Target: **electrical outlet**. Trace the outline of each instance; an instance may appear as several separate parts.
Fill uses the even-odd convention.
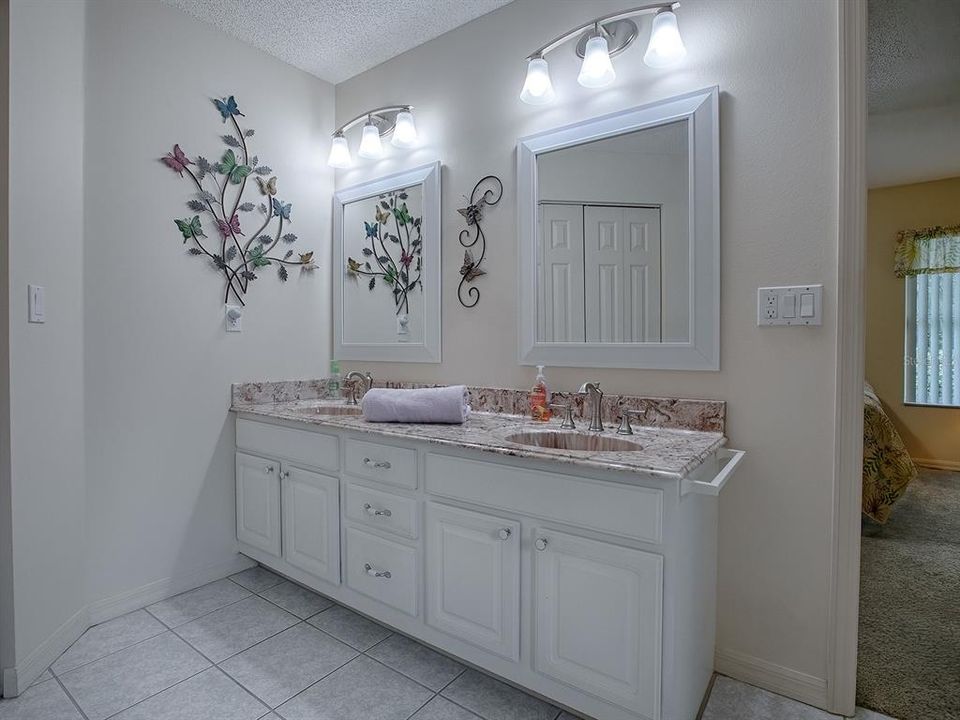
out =
[[[822,285],[813,285],[758,288],[757,303],[757,326],[818,326],[822,324]]]

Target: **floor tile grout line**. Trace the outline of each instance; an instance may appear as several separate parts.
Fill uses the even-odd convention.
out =
[[[188,676],[148,696],[105,717],[103,720],[109,720],[130,709],[157,696],[158,695],[179,685],[211,669],[212,665],[208,666],[196,672],[192,673]]]
[[[59,675],[54,669],[52,665],[48,668],[55,679],[60,679],[76,671],[117,654],[131,649],[149,641],[157,638],[168,632],[173,632],[172,629],[166,628],[164,630],[154,635],[142,639],[127,646],[106,654],[100,657],[73,668]]]
[[[274,710],[265,700],[264,700],[240,683],[237,679],[232,676],[225,670],[215,663],[214,667],[235,684],[244,692],[252,697],[263,706],[267,708],[267,713],[258,717],[264,717]]]
[[[260,590],[254,590],[245,586],[233,577],[241,573],[236,573],[226,578],[235,584],[253,594],[258,595],[263,591],[271,588],[279,584],[287,578],[274,574],[278,578],[278,582],[263,588]],[[263,567],[258,565],[257,567]]]
[[[67,697],[77,710],[83,720],[89,720],[88,716],[70,692],[58,677],[54,674],[53,681],[56,682]]]
[[[313,682],[286,700],[281,703],[272,711],[278,714],[277,715],[283,719],[285,717],[279,712],[278,708],[285,704],[290,702],[296,698],[309,690],[341,669],[345,667],[363,655],[363,653],[359,652],[355,656],[335,669],[326,674],[319,679]],[[347,646],[354,650],[356,649],[351,646]]]
[[[405,720],[409,720],[415,716],[418,713],[428,704],[435,698],[439,695],[434,691],[432,696],[428,699],[411,713]]]
[[[247,595],[206,612],[182,623],[176,625],[172,625],[162,620],[146,607],[142,608],[171,630],[183,626],[207,616],[213,613],[241,602],[251,597],[259,597],[254,593],[243,587],[238,584],[236,584],[248,593]],[[153,604],[154,605],[158,604],[192,591],[186,591],[184,592]],[[198,588],[194,588],[195,591],[205,586],[199,586]]]

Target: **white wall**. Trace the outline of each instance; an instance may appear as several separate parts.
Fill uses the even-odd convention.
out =
[[[867,127],[867,179],[869,188],[901,185],[960,176],[960,103],[936,107],[919,108],[899,112],[869,115]]]
[[[97,0],[88,7],[85,194],[85,363],[89,532],[86,568],[89,599],[96,602],[163,580],[224,566],[235,559],[233,423],[228,411],[230,382],[323,376],[328,366],[330,337],[329,270],[332,174],[325,164],[328,138],[333,129],[333,87],[160,3]],[[172,218],[189,216],[190,185],[157,160],[178,141],[190,157],[201,154],[212,161],[225,149],[217,137],[226,130],[210,98],[234,93],[245,115],[240,125],[256,129],[252,151],[279,176],[279,196],[293,204],[291,230],[299,236],[296,249],[314,249],[324,268],[306,277],[293,268],[289,282],[282,286],[271,266],[251,285],[240,334],[224,333],[223,279],[202,260],[187,256]],[[248,187],[246,199],[258,197],[256,187]]]
[[[352,363],[382,377],[523,387],[532,383],[531,369],[517,364],[517,243],[533,239],[516,237],[515,139],[542,130],[716,84],[721,88],[722,371],[714,373],[549,368],[547,375],[556,389],[572,389],[585,379],[598,379],[608,391],[727,399],[730,443],[749,452],[743,468],[721,497],[719,617],[718,644],[721,668],[743,677],[758,678],[811,702],[825,703],[834,431],[837,259],[837,9],[832,0],[795,0],[775,3],[752,0],[686,0],[677,15],[689,53],[681,68],[661,72],[642,65],[643,44],[614,59],[619,79],[605,91],[589,91],[576,84],[578,60],[569,47],[548,56],[558,99],[554,105],[536,109],[517,100],[525,69],[523,59],[535,46],[594,16],[622,9],[622,2],[519,0],[337,86],[338,122],[379,105],[398,102],[415,104],[422,145],[412,152],[390,149],[388,158],[337,173],[338,188],[438,158],[443,162],[443,363],[439,365]],[[454,298],[463,253],[455,238],[463,225],[456,211],[479,178],[490,172],[502,177],[506,189],[502,203],[484,213],[489,247],[478,307],[463,309]],[[757,286],[823,282],[826,308],[823,327],[781,330],[756,327]],[[649,17],[640,28],[642,37],[649,31]]]
[[[3,661],[27,668],[45,643],[84,606],[84,459],[83,276],[84,58],[84,3],[65,3],[54,0],[13,0],[10,5],[10,109],[9,192],[9,306],[10,384],[11,494],[15,640],[15,652]],[[27,324],[27,283],[46,287],[46,324]]]

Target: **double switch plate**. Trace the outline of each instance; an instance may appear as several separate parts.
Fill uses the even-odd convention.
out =
[[[762,287],[758,289],[757,326],[822,326],[822,285],[816,285],[773,287]]]

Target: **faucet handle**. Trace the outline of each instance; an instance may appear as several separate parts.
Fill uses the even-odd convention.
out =
[[[625,435],[634,435],[630,420],[630,416],[639,416],[643,414],[643,411],[631,409],[623,409],[621,416],[621,422],[616,434]]]
[[[552,403],[548,406],[554,410],[561,410],[564,412],[564,416],[560,426],[563,429],[576,429],[576,425],[573,417],[574,405],[571,403]]]

